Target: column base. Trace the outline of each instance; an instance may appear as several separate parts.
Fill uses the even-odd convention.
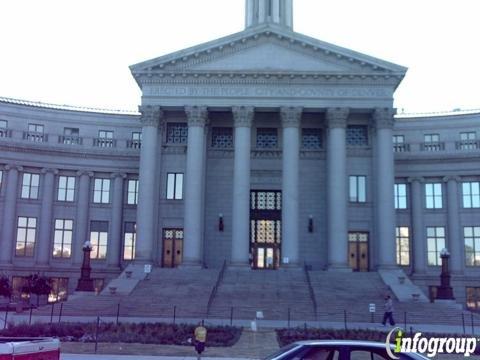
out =
[[[353,272],[353,270],[350,266],[343,264],[332,264],[328,265],[327,271],[334,272],[342,272],[346,273]]]

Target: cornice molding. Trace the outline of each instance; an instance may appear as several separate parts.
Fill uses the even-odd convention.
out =
[[[234,106],[233,108],[232,106],[232,111],[234,123],[234,127],[246,127],[251,128],[254,117],[255,111],[254,107],[250,106]]]
[[[393,129],[395,123],[395,119],[394,116],[396,113],[396,109],[392,108],[375,108],[373,113],[372,116],[373,121],[376,129]]]
[[[349,108],[328,108],[326,112],[326,119],[328,128],[332,129],[333,128],[346,128],[347,124],[347,120],[350,112]]]
[[[159,106],[145,105],[143,105],[138,107],[140,114],[141,114],[139,119],[142,126],[147,126],[158,127],[161,119],[163,118],[163,112]]]
[[[300,126],[303,109],[302,107],[282,107],[280,110],[280,114],[282,125],[283,128],[287,128],[292,127],[297,128]]]
[[[203,127],[207,124],[208,116],[208,110],[206,106],[186,106],[185,108],[185,112],[187,116],[188,127],[192,127],[191,126]]]

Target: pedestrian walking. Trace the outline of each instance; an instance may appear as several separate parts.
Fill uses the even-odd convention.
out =
[[[391,326],[395,326],[395,322],[393,316],[394,307],[393,306],[393,301],[390,295],[385,295],[384,315],[382,323],[385,327],[387,320],[388,320]]]

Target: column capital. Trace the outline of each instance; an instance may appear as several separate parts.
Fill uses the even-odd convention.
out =
[[[42,174],[52,173],[54,175],[58,175],[59,172],[58,169],[48,168],[43,168],[41,171]]]
[[[345,128],[347,124],[347,120],[350,112],[349,108],[328,108],[326,112],[326,116],[327,124],[328,128]]]
[[[89,176],[91,179],[94,175],[94,173],[90,171],[82,170],[80,170],[76,172],[76,175],[80,177],[80,176],[85,175]]]
[[[143,127],[144,126],[149,126],[158,127],[158,126],[160,122],[161,118],[163,118],[163,112],[159,106],[145,105],[143,105],[138,108],[140,113],[141,113],[140,117],[140,121]]]
[[[251,127],[254,117],[255,110],[253,106],[234,106],[233,108],[232,106],[232,111],[234,123],[234,127]]]
[[[461,182],[461,177],[453,175],[451,175],[443,177],[443,182],[447,183],[451,181],[454,181],[458,183],[459,182]]]
[[[280,110],[280,114],[283,128],[293,127],[298,128],[300,125],[303,108],[301,107],[282,107]]]
[[[395,121],[394,116],[396,113],[396,109],[392,108],[375,108],[373,112],[372,117],[376,129],[392,129],[394,125]]]
[[[113,173],[109,176],[113,179],[118,178],[126,179],[127,177],[128,176],[124,173],[120,173],[116,172],[117,173]]]
[[[12,169],[14,169],[20,172],[23,171],[23,166],[10,164],[6,164],[8,165],[5,165],[4,169],[8,171]]]
[[[418,176],[416,177],[410,177],[406,180],[410,183],[416,182],[423,183],[425,182],[425,178],[423,177]]]
[[[185,106],[185,112],[187,116],[188,126],[192,126],[203,127],[206,125],[208,117],[208,110],[206,106]]]

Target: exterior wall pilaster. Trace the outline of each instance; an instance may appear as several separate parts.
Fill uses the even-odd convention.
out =
[[[186,168],[184,212],[184,251],[183,266],[202,266],[203,231],[203,209],[204,161],[205,135],[205,127],[207,120],[208,112],[206,107],[201,107],[194,106],[185,108],[188,120],[188,138]]]
[[[301,121],[302,112],[302,108],[298,107],[290,107],[286,108],[282,108],[280,113],[283,127],[283,159],[282,182],[282,259],[288,259],[288,266],[299,266],[299,260],[299,170],[300,140],[299,129]]]
[[[448,223],[447,232],[448,236],[447,239],[448,249],[451,255],[450,258],[450,268],[453,274],[462,274],[463,272],[465,262],[464,259],[464,249],[463,238],[460,227],[459,207],[458,186],[461,178],[449,176],[444,178],[444,181],[447,182],[447,213]]]
[[[139,110],[141,114],[140,120],[142,124],[142,140],[140,156],[138,196],[137,215],[137,240],[135,248],[135,261],[149,263],[153,261],[153,249],[155,238],[156,225],[155,216],[155,208],[156,200],[154,194],[156,194],[156,178],[158,158],[157,159],[159,138],[159,124],[164,115],[159,106],[140,106]]]
[[[22,167],[7,165],[4,167],[8,172],[6,184],[5,201],[3,215],[3,225],[1,231],[1,236],[0,243],[2,251],[0,253],[0,263],[5,264],[11,264],[13,253],[13,247],[15,240],[16,212],[16,203],[18,195],[18,180],[19,172],[23,170]]]
[[[37,254],[37,264],[41,266],[48,266],[52,247],[52,235],[53,213],[54,189],[54,182],[55,176],[59,171],[52,169],[43,169],[42,172],[44,174],[43,181],[43,185],[41,209],[39,225],[39,230]]]
[[[415,273],[422,274],[426,272],[426,251],[425,234],[424,221],[423,208],[422,185],[424,182],[424,178],[409,178],[408,180],[411,185],[412,227],[412,235],[411,239],[413,254],[413,268]]]
[[[328,129],[327,142],[327,196],[328,218],[327,228],[328,238],[328,266],[330,270],[348,270],[348,242],[347,213],[347,202],[346,147],[346,128],[349,112],[349,108],[329,108],[326,113],[326,117]]]
[[[108,266],[115,267],[119,267],[120,265],[122,242],[122,230],[123,208],[123,199],[124,181],[126,177],[126,174],[115,173],[111,175],[114,180],[112,205],[111,226],[111,235],[109,238],[107,261]]]
[[[395,110],[390,108],[376,108],[373,114],[373,118],[376,130],[376,198],[376,239],[378,246],[378,268],[392,268],[396,267],[395,221],[395,213],[393,192],[394,186],[394,168],[393,139],[392,141]]]
[[[251,127],[254,116],[254,107],[234,107],[232,110],[233,114],[235,131],[234,146],[234,165],[233,188],[232,234],[232,244],[231,263],[235,266],[249,266],[250,212],[250,173],[251,151]]]
[[[89,220],[90,190],[90,179],[94,176],[93,172],[78,171],[77,175],[79,179],[79,185],[77,206],[76,213],[76,226],[75,237],[73,247],[73,257],[75,265],[81,265],[83,260],[83,245],[89,238],[88,230],[89,226],[88,222]]]

